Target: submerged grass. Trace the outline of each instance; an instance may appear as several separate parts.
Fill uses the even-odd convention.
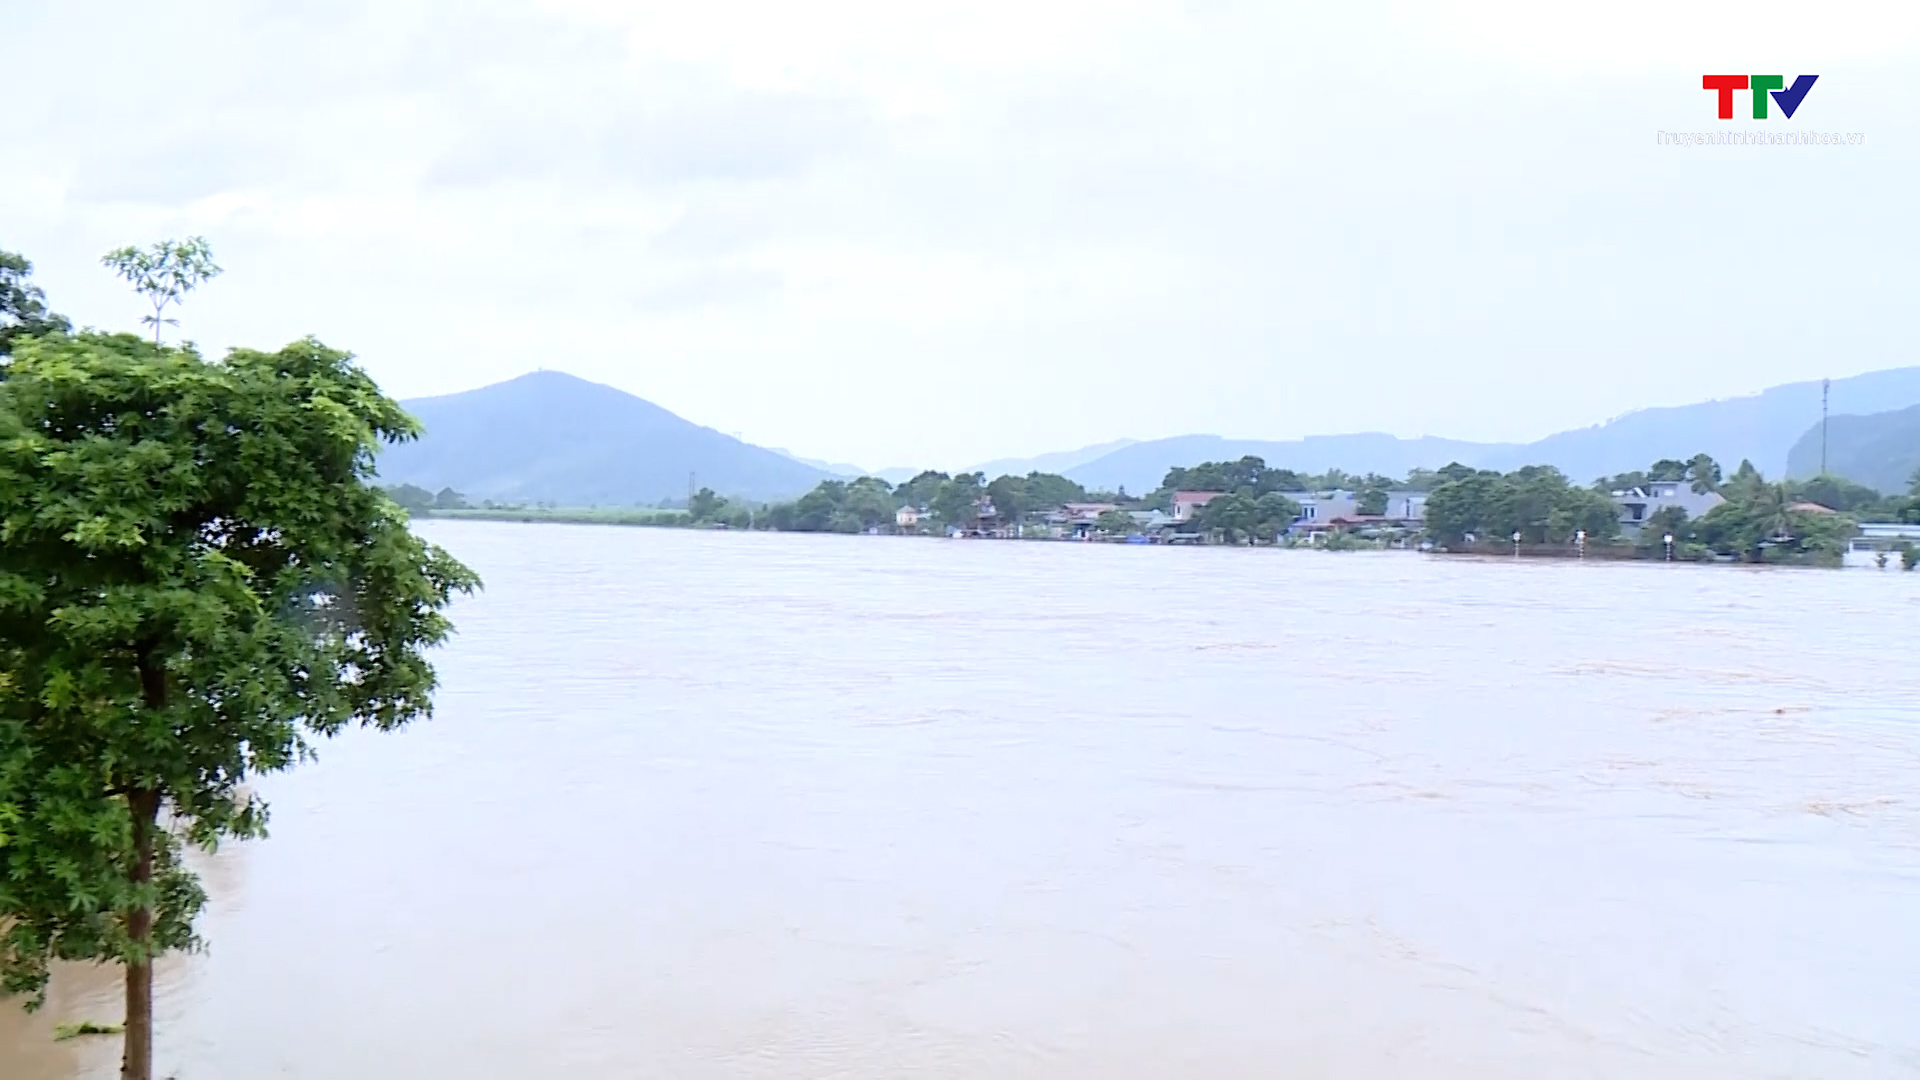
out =
[[[688,522],[685,512],[640,508],[568,508],[497,507],[453,510],[414,511],[414,517],[453,519],[554,523],[623,525],[662,527],[685,526]]]
[[[124,1025],[117,1023],[100,1023],[92,1021],[82,1021],[77,1023],[63,1024],[56,1026],[54,1034],[55,1041],[64,1041],[84,1036],[97,1035],[118,1035],[123,1033]]]

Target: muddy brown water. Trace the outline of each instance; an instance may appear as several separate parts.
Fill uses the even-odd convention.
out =
[[[273,836],[206,859],[208,952],[165,964],[158,993],[160,1073],[180,1077],[958,1078],[1375,1077],[1881,1077],[1920,1074],[1920,574],[1451,560],[1411,555],[1199,550],[430,522],[424,528],[486,575],[488,592],[459,606],[436,719],[398,736],[350,735],[301,772],[268,780]],[[37,1017],[0,1005],[0,1078],[70,1080],[113,1075],[118,1040],[50,1041],[56,1021],[117,1018],[118,989],[108,972],[69,967]]]

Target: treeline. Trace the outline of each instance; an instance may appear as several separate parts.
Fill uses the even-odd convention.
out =
[[[1646,469],[1597,480],[1588,489],[1574,486],[1555,468],[1534,465],[1505,474],[1453,464],[1439,471],[1442,481],[1433,488],[1426,505],[1425,529],[1429,540],[1446,549],[1469,549],[1479,544],[1565,545],[1583,535],[1588,544],[1631,543],[1647,555],[1664,557],[1670,536],[1676,559],[1732,558],[1755,562],[1838,563],[1861,521],[1920,522],[1920,476],[1908,496],[1890,496],[1830,475],[1802,481],[1769,481],[1747,460],[1729,477],[1709,455],[1699,454],[1688,460],[1662,459]],[[1685,483],[1696,496],[1718,496],[1719,502],[1696,519],[1678,505],[1655,509],[1630,539],[1624,537],[1614,494],[1660,482]]]
[[[1300,504],[1283,494],[1344,489],[1358,493],[1360,513],[1383,513],[1391,490],[1426,491],[1442,479],[1438,471],[1418,470],[1405,479],[1332,470],[1319,474],[1269,467],[1260,457],[1251,457],[1170,469],[1157,489],[1139,496],[1120,491],[1091,491],[1063,475],[1036,472],[1023,476],[1004,475],[989,481],[983,473],[926,471],[896,486],[874,477],[826,481],[796,501],[757,507],[732,502],[706,490],[697,493],[689,509],[695,521],[739,527],[761,527],[792,531],[858,533],[892,526],[897,512],[907,507],[919,514],[924,531],[978,528],[983,510],[990,507],[995,523],[1017,522],[1067,504],[1109,504],[1117,508],[1100,519],[1101,531],[1119,534],[1138,530],[1131,511],[1169,510],[1176,491],[1203,491],[1223,494],[1195,515],[1195,527],[1233,541],[1272,540],[1300,517]]]
[[[1604,542],[1620,534],[1619,507],[1609,496],[1593,488],[1574,487],[1560,471],[1548,466],[1528,466],[1507,474],[1452,464],[1438,471],[1441,479],[1430,492],[1425,507],[1425,529],[1430,540],[1444,547],[1458,547],[1480,539],[1519,537],[1520,542],[1537,545],[1567,543],[1583,532],[1590,542]]]
[[[460,510],[469,509],[470,505],[466,497],[448,486],[436,494],[414,484],[403,484],[383,487],[383,491],[404,509],[412,513],[424,513],[436,510]]]
[[[1837,477],[1770,482],[1745,460],[1729,478],[1709,455],[1661,460],[1646,468],[1576,485],[1552,466],[1529,466],[1505,473],[1455,464],[1398,478],[1333,470],[1316,475],[1268,466],[1257,457],[1170,469],[1159,488],[1142,496],[1088,490],[1065,476],[1035,472],[1023,477],[926,471],[897,486],[875,477],[825,481],[796,501],[768,504],[731,500],[700,488],[683,512],[653,512],[616,516],[621,523],[850,534],[894,529],[901,508],[915,510],[914,530],[929,533],[1013,525],[1066,504],[1110,504],[1094,527],[1112,538],[1141,532],[1143,512],[1170,509],[1174,491],[1220,492],[1180,527],[1212,542],[1277,545],[1301,519],[1302,505],[1288,493],[1351,491],[1361,514],[1382,514],[1390,491],[1426,492],[1424,529],[1418,537],[1397,531],[1386,538],[1398,544],[1421,538],[1444,550],[1504,549],[1517,535],[1523,545],[1632,545],[1645,557],[1665,557],[1668,535],[1677,559],[1737,558],[1752,561],[1827,563],[1837,561],[1862,520],[1920,523],[1920,476],[1909,495],[1888,496]],[[1696,519],[1676,505],[1657,509],[1628,536],[1614,494],[1661,482],[1685,483],[1697,495],[1715,494],[1723,501]],[[412,513],[517,511],[517,507],[474,506],[462,493],[401,484],[385,490]],[[1367,546],[1367,541],[1336,534],[1324,541],[1335,547]]]
[[[1159,488],[1148,497],[1149,504],[1165,509],[1175,491],[1221,492],[1257,498],[1264,495],[1281,492],[1319,492],[1337,490],[1352,491],[1358,496],[1362,513],[1382,513],[1391,491],[1427,492],[1444,479],[1439,471],[1415,468],[1404,480],[1374,473],[1354,474],[1337,469],[1315,474],[1268,466],[1262,458],[1249,455],[1232,462],[1209,462],[1190,467],[1171,468]]]
[[[1649,557],[1664,557],[1669,534],[1677,558],[1733,557],[1752,561],[1836,562],[1861,521],[1920,521],[1920,476],[1912,493],[1892,497],[1833,476],[1800,481],[1769,481],[1748,461],[1728,476],[1709,454],[1683,459],[1660,459],[1646,468],[1577,485],[1553,466],[1528,466],[1505,473],[1457,464],[1400,478],[1331,470],[1319,475],[1272,467],[1257,457],[1171,468],[1158,489],[1137,497],[1121,492],[1090,492],[1064,476],[1037,473],[988,481],[983,474],[925,472],[896,487],[876,478],[825,482],[796,501],[756,509],[731,503],[703,490],[690,510],[697,521],[785,530],[852,533],[891,528],[901,507],[914,508],[924,531],[977,527],[988,508],[1002,525],[1069,503],[1112,503],[1096,524],[1100,531],[1116,536],[1140,530],[1135,511],[1168,510],[1177,490],[1220,493],[1194,513],[1184,529],[1228,543],[1278,543],[1301,518],[1302,506],[1292,494],[1341,490],[1355,493],[1359,514],[1381,515],[1392,491],[1425,492],[1424,539],[1442,549],[1465,550],[1488,544],[1562,545],[1634,545]],[[1681,482],[1717,505],[1695,519],[1677,505],[1657,509],[1628,536],[1615,494],[1658,482]]]
[[[990,510],[995,521],[1021,520],[1031,513],[1074,502],[1119,501],[1123,495],[1092,492],[1064,476],[1035,472],[1023,477],[1002,476],[989,482],[982,472],[952,474],[928,470],[897,486],[877,477],[824,481],[798,500],[762,505],[727,500],[708,489],[698,491],[688,505],[691,521],[739,528],[768,528],[783,531],[856,533],[894,526],[897,512],[904,507],[926,512],[927,527],[977,528],[985,511]]]
[[[1261,457],[1248,455],[1232,462],[1210,462],[1169,470],[1159,487],[1143,501],[1153,509],[1169,509],[1174,492],[1188,491],[1221,493],[1194,513],[1191,527],[1194,532],[1229,543],[1277,543],[1301,517],[1304,507],[1291,495],[1344,490],[1355,494],[1357,514],[1382,516],[1387,510],[1390,493],[1397,491],[1427,492],[1444,478],[1434,470],[1417,469],[1403,479],[1374,473],[1356,474],[1334,469],[1318,474],[1268,466]]]

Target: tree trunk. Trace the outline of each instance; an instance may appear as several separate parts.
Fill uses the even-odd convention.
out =
[[[126,965],[126,1004],[122,1080],[151,1080],[153,1074],[152,1053],[153,1016],[152,1011],[152,963],[151,940],[153,913],[151,908],[143,905],[127,915],[127,930],[134,947],[134,956]],[[159,797],[155,791],[139,790],[129,796],[136,855],[131,881],[137,887],[147,886],[153,878],[155,838]]]

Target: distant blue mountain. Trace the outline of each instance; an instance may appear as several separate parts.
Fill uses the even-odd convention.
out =
[[[1337,467],[1350,472],[1401,475],[1415,467],[1436,468],[1452,462],[1505,471],[1531,464],[1554,465],[1578,483],[1643,468],[1657,459],[1708,452],[1729,471],[1745,458],[1771,477],[1786,474],[1793,445],[1820,417],[1821,382],[1809,381],[1775,387],[1754,395],[1636,411],[1591,427],[1561,432],[1527,444],[1486,444],[1435,438],[1404,439],[1382,434],[1320,436],[1281,442],[1189,435],[1137,443],[1069,469],[1066,474],[1089,488],[1138,492],[1156,489],[1170,467],[1255,454],[1274,466],[1314,473]],[[1920,366],[1868,373],[1831,381],[1832,413],[1866,413],[1920,405]]]
[[[784,448],[768,448],[776,453],[836,477],[854,478],[870,475],[869,471],[859,466],[845,463],[838,463],[798,455]]]
[[[1023,476],[1036,472],[1063,475],[1072,469],[1135,444],[1138,440],[1120,439],[1073,450],[1046,453],[1026,458],[1002,458],[976,465],[964,471],[985,473],[990,479],[1003,475]]]
[[[1757,394],[1687,405],[1639,410],[1597,426],[1565,432],[1483,459],[1484,467],[1508,469],[1531,463],[1553,464],[1579,481],[1641,468],[1660,457],[1684,457],[1703,451],[1715,457],[1729,471],[1745,458],[1768,476],[1782,476],[1788,472],[1790,450],[1821,414],[1821,382],[1816,380],[1776,386]],[[1831,380],[1831,413],[1868,413],[1920,404],[1920,367],[1908,367]]]
[[[635,395],[558,372],[542,371],[466,392],[401,402],[427,429],[423,439],[386,448],[377,460],[380,479],[387,484],[410,483],[433,490],[448,486],[473,499],[548,501],[571,506],[623,506],[686,498],[690,481],[724,495],[755,499],[783,499],[803,493],[828,476],[825,471],[690,422]]]

